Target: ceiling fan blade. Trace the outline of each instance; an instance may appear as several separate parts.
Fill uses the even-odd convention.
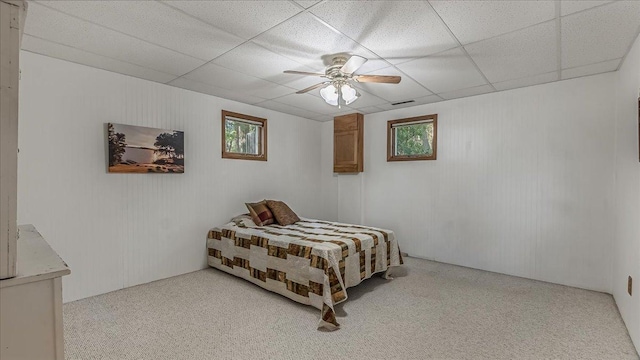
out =
[[[357,55],[352,55],[349,59],[343,66],[340,70],[342,72],[348,74],[350,74],[354,72],[364,64],[364,63],[368,61],[369,60],[365,58]]]
[[[283,72],[289,74],[305,75],[316,76],[325,77],[326,75],[322,73],[316,73],[299,71],[287,70]]]
[[[296,94],[302,94],[315,89],[323,86],[329,83],[330,82],[324,82],[317,84],[304,89],[296,92]]]
[[[363,83],[367,82],[374,83],[387,83],[396,84],[401,81],[401,76],[395,76],[373,75],[358,75],[353,77],[355,81]]]

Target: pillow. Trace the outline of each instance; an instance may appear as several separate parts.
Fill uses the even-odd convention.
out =
[[[243,214],[235,217],[231,219],[231,223],[232,223],[239,227],[244,228],[250,228],[255,227],[257,226],[250,215],[250,214],[246,213],[248,214]]]
[[[267,205],[273,214],[278,224],[283,225],[289,225],[294,223],[300,221],[300,219],[285,203],[281,201],[271,200],[266,200]]]
[[[264,226],[269,225],[274,223],[274,217],[272,213],[266,204],[266,200],[256,203],[245,203],[249,211],[254,223],[258,226]]]

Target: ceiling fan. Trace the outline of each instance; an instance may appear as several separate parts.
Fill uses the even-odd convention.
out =
[[[353,73],[364,64],[368,59],[354,54],[350,57],[343,55],[338,55],[332,58],[332,64],[326,67],[325,74],[288,70],[283,73],[323,77],[328,80],[296,92],[298,94],[302,94],[315,89],[323,87],[320,91],[322,98],[330,105],[341,107],[341,103],[348,105],[358,99],[360,95],[351,83],[352,81],[364,83],[385,83],[396,84],[401,81],[401,76],[371,75],[358,75]]]

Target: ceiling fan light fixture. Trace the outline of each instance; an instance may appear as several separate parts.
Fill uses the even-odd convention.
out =
[[[345,102],[346,105],[349,105],[360,97],[360,94],[352,87],[348,84],[344,84],[341,88],[342,97]]]
[[[327,104],[331,105],[336,106],[338,105],[338,95],[337,90],[333,84],[330,84],[320,90],[320,94]]]
[[[327,104],[341,108],[341,105],[349,105],[358,99],[362,95],[351,85],[351,81],[371,83],[383,83],[396,84],[400,82],[401,76],[373,75],[359,75],[354,73],[368,60],[366,58],[356,55],[349,56],[343,55],[333,56],[332,64],[326,67],[324,73],[312,73],[304,71],[291,70],[287,70],[283,73],[322,77],[327,79],[326,81],[313,85],[301,90],[297,91],[296,94],[303,94],[316,89],[320,88],[320,95]]]

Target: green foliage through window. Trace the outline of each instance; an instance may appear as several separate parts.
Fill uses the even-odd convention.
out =
[[[222,158],[233,159],[239,159],[259,161],[267,161],[267,119],[257,117],[249,115],[222,110]]]
[[[387,161],[437,160],[437,114],[430,115],[424,115],[410,118],[390,120],[387,123]]]
[[[259,142],[261,127],[258,125],[236,120],[225,119],[225,148],[227,152],[243,154],[258,155],[260,154]]]
[[[424,122],[415,124],[401,125],[394,127],[393,130],[395,133],[395,156],[429,156],[433,155],[433,145],[434,129],[433,122]]]

